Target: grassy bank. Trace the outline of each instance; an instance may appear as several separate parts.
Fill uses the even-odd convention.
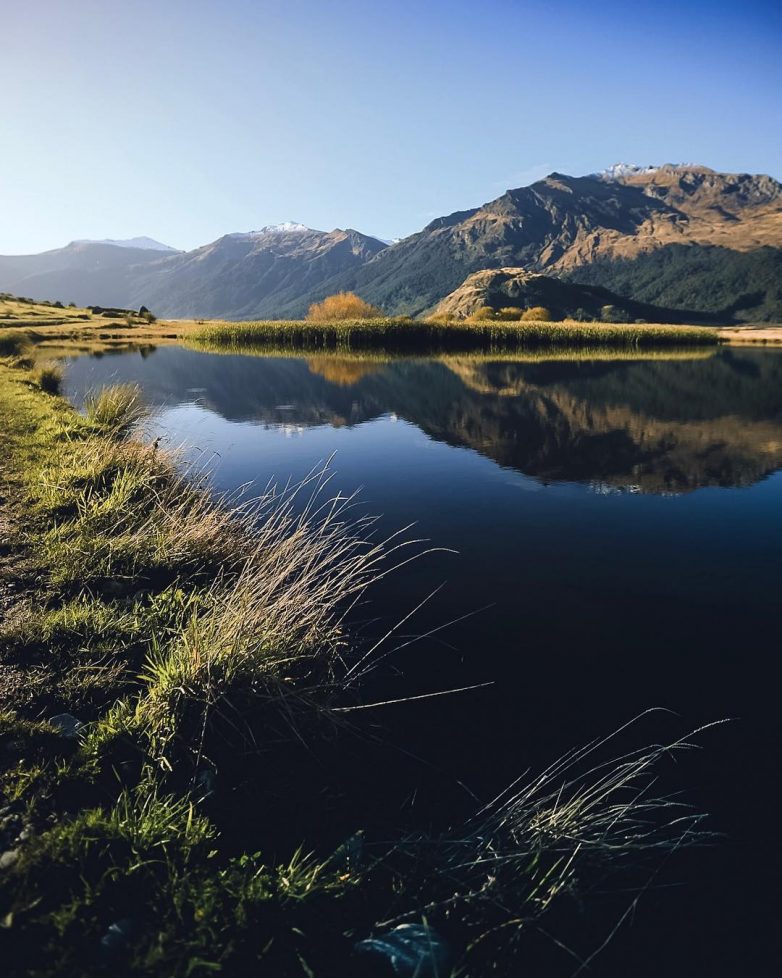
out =
[[[661,325],[584,323],[576,322],[499,322],[474,323],[462,322],[438,323],[427,321],[388,318],[327,323],[295,321],[277,321],[210,324],[191,333],[190,340],[211,349],[220,347],[237,349],[268,346],[278,349],[297,349],[307,351],[369,350],[405,353],[449,353],[473,350],[486,352],[523,350],[544,347],[608,347],[618,348],[691,347],[717,344],[718,331],[706,328]]]
[[[508,967],[528,924],[611,869],[634,866],[691,838],[696,821],[643,792],[670,747],[638,752],[606,764],[605,744],[591,747],[518,784],[478,813],[465,809],[462,792],[442,787],[443,822],[388,821],[412,786],[411,758],[386,751],[376,714],[363,699],[362,681],[387,646],[360,641],[351,629],[351,610],[378,576],[409,553],[372,540],[369,524],[353,521],[349,500],[332,500],[322,478],[247,505],[213,497],[198,473],[182,476],[176,459],[133,432],[143,410],[138,390],[122,386],[97,394],[82,417],[54,392],[57,378],[36,373],[20,350],[0,367],[0,502],[3,622],[0,644],[0,952],[8,976],[269,974],[279,978],[383,975],[382,962],[362,941],[405,924],[424,927],[428,954],[444,940],[439,974],[483,975]]]

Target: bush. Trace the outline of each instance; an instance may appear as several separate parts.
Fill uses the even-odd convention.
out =
[[[481,321],[490,320],[495,318],[495,312],[490,306],[483,306],[476,309],[468,318],[471,321]]]
[[[552,314],[547,308],[539,306],[527,308],[522,314],[520,319],[523,321],[548,322],[552,321]]]
[[[523,310],[518,307],[504,307],[499,310],[495,318],[496,318],[502,321],[517,321],[521,318]]]
[[[340,320],[378,318],[383,316],[382,310],[368,303],[352,292],[342,292],[335,295],[329,296],[319,303],[312,304],[309,308],[306,319],[312,322],[318,322]]]

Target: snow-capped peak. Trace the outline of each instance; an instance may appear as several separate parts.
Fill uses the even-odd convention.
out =
[[[291,233],[310,233],[313,229],[296,222],[285,222],[276,224],[263,226],[261,229],[244,232],[236,232],[229,235],[229,237],[239,238],[256,237],[265,235]]]
[[[603,170],[592,175],[598,178],[607,181],[618,180],[630,176],[655,172],[661,168],[654,165],[641,166],[634,164],[621,162],[612,165]]]

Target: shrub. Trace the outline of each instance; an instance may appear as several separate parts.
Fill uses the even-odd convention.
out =
[[[540,306],[535,306],[525,310],[520,317],[522,321],[548,322],[552,321],[552,314],[547,308]]]
[[[352,292],[342,292],[325,298],[322,302],[310,305],[306,318],[308,321],[317,322],[339,320],[377,318],[384,316],[382,311],[376,307],[368,303]]]
[[[518,307],[505,307],[500,309],[496,315],[496,318],[502,321],[517,321],[521,318],[523,310]]]
[[[467,318],[471,321],[481,321],[490,320],[495,318],[495,312],[490,306],[483,306],[478,308]]]

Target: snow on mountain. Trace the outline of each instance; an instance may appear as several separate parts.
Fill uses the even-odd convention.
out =
[[[242,238],[257,237],[274,234],[293,233],[311,233],[315,230],[296,222],[283,222],[277,224],[267,225],[257,230],[242,232],[235,232],[228,235],[228,237],[237,238]]]
[[[641,166],[634,164],[621,162],[612,165],[592,175],[598,178],[607,181],[617,180],[622,178],[639,174],[655,172],[661,168],[653,165]]]
[[[160,251],[165,252],[175,252],[178,250],[146,236],[142,236],[129,239],[78,239],[71,243],[76,244],[93,244],[112,245],[118,247]]]

